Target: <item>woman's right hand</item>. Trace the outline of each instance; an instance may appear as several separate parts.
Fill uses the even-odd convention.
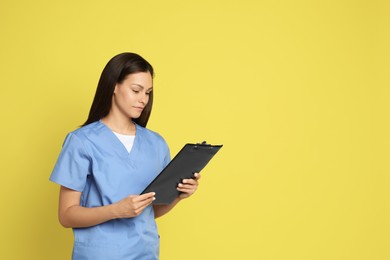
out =
[[[135,217],[141,214],[146,207],[150,205],[155,199],[155,193],[153,192],[152,192],[140,195],[130,195],[119,201],[113,204],[112,204],[115,217],[116,218],[130,218]]]

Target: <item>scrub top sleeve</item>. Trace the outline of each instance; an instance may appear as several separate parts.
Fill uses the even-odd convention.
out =
[[[90,156],[86,152],[82,142],[75,134],[69,133],[65,140],[60,154],[56,163],[53,171],[50,177],[50,180],[61,185],[66,187],[70,189],[82,192],[85,186],[87,181],[87,177],[90,173],[91,163]]]

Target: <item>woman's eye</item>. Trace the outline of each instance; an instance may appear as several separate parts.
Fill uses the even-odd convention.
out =
[[[146,92],[146,95],[150,95],[151,94],[151,90],[150,92]]]
[[[139,93],[140,91],[139,90],[135,90],[133,89],[134,94],[135,93]]]

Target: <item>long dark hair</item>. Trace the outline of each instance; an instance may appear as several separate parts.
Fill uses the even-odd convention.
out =
[[[153,67],[143,58],[139,55],[134,53],[122,53],[113,57],[107,64],[103,70],[98,84],[93,102],[87,119],[83,126],[99,120],[106,116],[109,112],[112,104],[112,98],[116,84],[119,84],[130,74],[141,72],[149,72],[153,79],[154,75]],[[149,95],[149,99],[147,104],[141,114],[139,118],[133,119],[134,122],[144,127],[146,127],[148,121],[151,113],[153,101],[153,90]]]

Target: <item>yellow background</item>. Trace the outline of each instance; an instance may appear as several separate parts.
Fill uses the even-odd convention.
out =
[[[390,259],[389,155],[390,105],[389,1],[264,1],[260,0],[222,1],[42,1],[0,0],[0,119],[1,200],[0,207],[0,259],[70,259],[73,238],[71,230],[62,228],[57,221],[58,186],[48,180],[66,134],[85,122],[101,71],[109,59],[119,53],[127,51],[141,53],[155,68],[155,104],[148,127],[164,135],[174,156],[185,142],[207,141],[225,145],[203,172],[201,185],[197,193],[158,221],[161,238],[161,260],[200,259],[328,260]]]

